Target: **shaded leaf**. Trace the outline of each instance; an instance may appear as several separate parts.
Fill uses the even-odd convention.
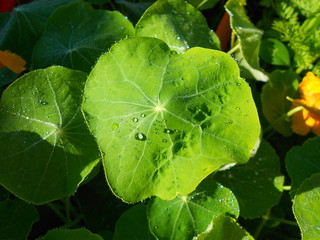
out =
[[[210,224],[211,220],[222,214],[231,216],[238,217],[239,213],[239,206],[236,198],[230,190],[215,182],[205,181],[198,186],[197,190],[186,196],[178,196],[174,199],[170,201],[165,201],[158,198],[153,199],[149,204],[148,211],[148,216],[150,223],[150,229],[158,239],[169,239],[171,240],[190,239],[207,229]]]
[[[311,240],[320,239],[320,173],[318,172],[305,180],[297,191],[293,201],[293,211],[299,225],[300,231],[301,229],[302,240]]]
[[[87,128],[80,110],[81,94],[86,78],[86,74],[61,67],[52,67],[47,69],[30,72],[19,79],[6,89],[2,97],[0,105],[0,183],[10,191],[24,200],[39,204],[60,198],[74,193],[78,185],[90,172],[98,162],[98,150],[94,140]]]
[[[264,140],[262,140],[261,144],[255,156],[249,160],[249,162],[243,165],[238,165],[228,170],[219,172],[214,176],[216,180],[225,186],[231,189],[237,198],[240,208],[240,215],[247,218],[253,218],[261,216],[266,210],[277,204],[281,196],[284,177],[281,175],[279,158],[274,150],[268,142]]]
[[[264,115],[274,129],[280,133],[285,136],[290,136],[292,133],[291,122],[287,114],[291,107],[292,103],[285,98],[288,96],[294,98],[298,92],[298,83],[299,85],[298,77],[295,73],[289,70],[287,71],[276,70],[271,73],[269,82],[263,86],[262,93],[262,110]]]
[[[190,48],[198,46],[198,47],[202,47],[215,49],[219,49],[220,47],[219,39],[212,30],[210,30],[202,13],[193,7],[193,6],[182,0],[159,0],[151,6],[143,15],[136,26],[136,35],[138,36],[153,37],[158,38],[166,42],[171,49],[178,52],[183,52]]]
[[[262,59],[268,63],[275,65],[282,66],[290,66],[290,58],[289,53],[287,48],[283,43],[276,39],[270,38],[269,38],[262,41],[261,40],[260,50],[259,54]]]
[[[50,231],[45,235],[45,236],[38,239],[39,240],[83,240],[102,240],[104,239],[100,236],[96,234],[90,232],[89,230],[85,229],[55,229]]]
[[[308,178],[313,174],[320,172],[320,164],[319,160],[320,152],[320,137],[318,137],[307,141],[301,146],[296,146],[291,149],[287,154],[285,161],[287,170],[292,182],[291,183],[291,189],[290,194],[292,198],[295,195],[297,190],[303,181]]]
[[[28,234],[31,230],[31,226],[40,218],[37,212],[35,207],[22,201],[18,199],[14,199],[10,200],[0,201],[0,240],[20,240],[27,239]]]
[[[100,146],[103,156],[103,162],[107,179],[114,193],[126,202],[137,202],[154,195],[164,199],[173,199],[177,194],[186,195],[193,191],[201,180],[224,164],[236,162],[244,163],[248,160],[260,133],[259,121],[249,87],[245,81],[239,77],[239,70],[235,61],[224,52],[194,47],[183,54],[176,54],[170,51],[166,44],[160,40],[151,38],[132,38],[124,40],[113,46],[109,53],[102,56],[88,78],[85,90],[83,107],[88,123]]]
[[[88,2],[78,1],[67,6],[59,8],[48,20],[45,31],[34,47],[33,60],[33,68],[42,68],[54,65],[60,65],[74,69],[89,72],[99,56],[106,51],[117,41],[128,36],[133,35],[134,29],[131,23],[123,16],[118,12],[114,12],[102,10],[94,10]]]
[[[131,208],[124,213],[119,219],[116,224],[114,237],[113,240],[154,240],[156,239],[151,233],[149,229],[148,221],[147,216],[147,209],[146,205],[140,204]]]
[[[239,40],[240,48],[240,52],[236,56],[240,64],[243,68],[247,70],[248,77],[252,77],[260,81],[268,81],[268,76],[260,69],[259,62],[259,51],[260,43],[263,33],[263,32],[255,27],[250,20],[246,14],[244,6],[243,1],[235,0],[228,0],[225,6],[226,10],[230,16],[231,20],[231,26],[237,36]]]
[[[191,4],[196,8],[200,10],[202,10],[212,8],[220,1],[218,0],[189,0],[187,1]]]

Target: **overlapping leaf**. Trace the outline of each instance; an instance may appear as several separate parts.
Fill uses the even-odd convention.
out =
[[[148,210],[148,216],[150,224],[150,229],[159,240],[168,239],[172,240],[191,239],[204,231],[209,227],[211,220],[222,214],[235,217],[237,218],[239,214],[239,206],[236,198],[230,190],[217,183],[211,181],[207,181],[200,184],[196,190],[187,196],[179,196],[173,200],[167,201],[157,198],[153,199],[149,205]]]
[[[231,189],[239,201],[241,216],[248,218],[253,218],[261,216],[265,211],[277,203],[281,195],[283,183],[284,179],[280,171],[280,164],[279,159],[274,150],[269,143],[263,140],[256,154],[247,164],[236,166],[226,171],[218,172],[215,176],[218,182]]]
[[[136,26],[136,35],[138,36],[153,37],[158,38],[166,42],[171,49],[178,52],[183,52],[190,48],[198,46],[198,47],[202,47],[214,49],[219,49],[220,47],[219,39],[213,31],[209,29],[205,19],[201,13],[201,12],[186,2],[181,0],[159,0],[151,6],[142,16]]]
[[[306,179],[301,185],[296,194],[293,203],[293,211],[299,225],[301,232],[302,240],[314,240],[320,238],[320,177],[320,173],[317,173]]]
[[[89,72],[99,56],[106,51],[117,41],[128,36],[133,35],[134,29],[132,25],[126,18],[116,11],[94,10],[91,5],[83,1],[79,1],[59,9],[48,19],[46,30],[36,44],[34,49],[33,58],[33,68],[42,68],[54,65],[59,65],[78,70]]]
[[[52,67],[47,69],[34,71],[23,76],[8,88],[3,94],[0,105],[0,183],[16,195],[25,200],[35,203],[41,203],[61,198],[74,193],[79,183],[87,176],[98,161],[98,151],[94,140],[87,128],[80,110],[80,106],[82,98],[82,92],[86,78],[86,74],[61,67]]]
[[[236,162],[244,163],[248,160],[260,133],[259,121],[249,87],[245,81],[239,77],[239,69],[234,60],[223,52],[200,48],[193,48],[182,54],[172,53],[166,44],[160,40],[149,38],[133,38],[124,40],[113,46],[109,53],[102,56],[88,78],[85,90],[83,107],[88,123],[100,146],[107,179],[114,193],[127,202],[136,202],[155,194],[164,199],[173,199],[177,194],[186,195],[193,191],[201,180],[224,164]]]
[[[81,239],[90,240],[103,240],[103,238],[97,234],[91,233],[89,230],[85,229],[55,229],[53,230],[48,232],[45,236],[38,239],[39,240],[77,240]]]

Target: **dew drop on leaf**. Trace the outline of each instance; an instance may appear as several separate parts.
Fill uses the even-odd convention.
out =
[[[113,123],[115,124],[112,124],[112,128],[113,130],[117,130],[119,126],[117,123]]]
[[[145,118],[146,116],[146,114],[141,114],[141,117]]]
[[[40,99],[38,102],[38,103],[42,105],[46,105],[49,104],[45,101]]]
[[[133,118],[133,120],[132,118],[133,122],[138,122],[139,121],[138,118]]]
[[[166,143],[168,141],[165,139],[163,139],[162,142]]]
[[[144,134],[140,132],[135,134],[135,139],[140,141],[144,141],[147,140],[146,134],[145,136]]]
[[[164,129],[164,131],[163,132],[168,134],[172,134],[176,131],[169,129]]]

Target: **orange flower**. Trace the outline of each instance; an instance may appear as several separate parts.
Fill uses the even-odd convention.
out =
[[[0,51],[0,68],[5,67],[9,68],[12,71],[16,73],[20,73],[23,71],[27,69],[24,67],[26,63],[26,61],[16,54],[9,51]]]
[[[320,136],[320,78],[316,76],[311,72],[308,72],[299,85],[299,90],[301,99],[296,99],[293,103],[293,107],[303,106],[303,109],[292,116],[292,131],[300,135],[306,135],[311,129],[316,135]]]

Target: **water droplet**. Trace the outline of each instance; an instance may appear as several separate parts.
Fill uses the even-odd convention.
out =
[[[236,107],[236,110],[240,110],[240,107]]]
[[[141,114],[140,116],[144,118],[146,117],[146,114]]]
[[[112,124],[112,128],[113,130],[117,130],[119,126],[117,123],[113,123],[115,124]]]
[[[38,103],[42,105],[46,105],[49,104],[45,101],[40,99],[38,102]]]
[[[176,131],[169,129],[164,129],[164,131],[163,132],[168,134],[172,134]]]
[[[163,139],[162,142],[166,143],[168,141],[165,139]]]
[[[133,120],[132,118],[133,122],[138,122],[138,118],[133,118]]]
[[[138,140],[143,141],[147,140],[146,134],[145,136],[144,134],[140,132],[135,134],[135,139]]]
[[[159,228],[157,227],[159,226],[154,226],[155,229]]]
[[[240,83],[236,83],[237,86],[240,86],[242,84]]]

